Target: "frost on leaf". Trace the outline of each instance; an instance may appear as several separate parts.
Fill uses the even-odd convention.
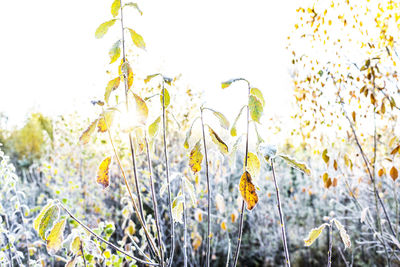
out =
[[[265,105],[265,101],[262,93],[259,89],[255,88],[251,88],[250,93],[250,94],[256,96],[261,102],[263,107]]]
[[[61,248],[63,240],[64,240],[63,233],[65,226],[66,219],[63,219],[55,224],[48,236],[46,241],[47,243],[47,249],[49,253],[50,254],[54,254]]]
[[[201,140],[199,140],[193,148],[190,153],[189,164],[190,167],[193,172],[196,173],[200,171],[201,169],[201,165],[203,158],[203,156],[200,150],[200,144]]]
[[[106,111],[99,116],[97,127],[99,132],[105,132],[110,128],[113,121],[114,113],[113,109],[108,111]]]
[[[45,207],[42,210],[34,222],[34,226],[40,237],[44,240],[46,240],[46,232],[52,227],[54,222],[58,219],[59,215],[59,207],[53,203],[49,204]]]
[[[89,126],[82,134],[79,139],[80,142],[85,145],[86,144],[89,142],[92,135],[95,131],[98,122],[97,118],[96,120],[92,122]]]
[[[221,153],[226,154],[228,153],[228,147],[220,137],[215,133],[211,127],[208,127],[209,131],[211,137],[213,142],[218,145],[218,147],[221,152]]]
[[[311,175],[311,171],[307,166],[306,164],[302,163],[299,162],[294,159],[291,158],[285,155],[279,155],[281,158],[285,160],[288,164],[294,168],[295,168],[303,172],[308,175]]]
[[[256,192],[256,188],[252,182],[252,180],[251,176],[249,172],[245,171],[241,177],[239,185],[239,189],[244,201],[246,202],[248,210],[252,210],[256,205],[258,201],[258,196]]]
[[[252,95],[250,95],[249,100],[249,105],[250,115],[253,121],[260,123],[260,121],[259,121],[263,113],[263,106],[261,102],[256,96]]]
[[[149,127],[149,129],[148,129],[150,137],[152,138],[156,136],[159,130],[159,126],[161,119],[160,115]]]
[[[254,178],[259,174],[261,165],[260,166],[260,162],[257,156],[253,153],[249,152],[247,156],[247,169],[252,177]],[[245,165],[246,164],[242,165],[245,166]],[[244,160],[245,162],[245,159]]]
[[[121,52],[120,46],[121,42],[119,39],[117,42],[113,44],[113,45],[109,51],[110,60],[110,64],[115,63],[113,62],[117,61],[120,56]]]
[[[116,19],[113,19],[109,21],[103,23],[96,29],[95,36],[97,39],[101,38],[107,33],[109,28],[114,25],[114,24],[116,21]]]
[[[178,195],[174,200],[172,204],[172,216],[174,221],[182,224],[183,222],[182,218],[183,216],[183,205],[184,199],[183,195]]]
[[[314,242],[320,235],[326,226],[328,226],[328,224],[324,223],[326,224],[322,224],[320,227],[312,229],[309,233],[308,237],[305,240],[304,238],[305,246],[311,246]]]
[[[109,185],[109,166],[111,161],[111,157],[106,157],[101,163],[98,170],[97,179],[97,183],[101,184],[105,190]]]
[[[350,238],[346,231],[344,227],[338,220],[334,219],[333,220],[334,222],[339,231],[341,238],[345,246],[345,248],[349,248],[351,247],[351,243]]]

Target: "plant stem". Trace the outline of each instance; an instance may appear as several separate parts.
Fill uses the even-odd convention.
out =
[[[240,215],[239,228],[237,244],[234,256],[233,267],[236,267],[241,244],[241,241],[243,229],[244,210],[245,204],[244,200],[242,200],[241,210]],[[249,107],[250,93],[251,87],[250,89],[250,84],[247,80],[243,79],[241,79],[247,82],[248,86],[248,93],[247,114],[247,121],[246,134],[245,155],[245,162],[244,167],[245,171],[247,169],[248,157],[248,151],[249,131],[249,124],[250,120]]]
[[[279,213],[282,236],[282,239],[284,248],[286,263],[287,266],[289,267],[291,266],[288,248],[287,243],[287,239],[286,235],[285,226],[282,209],[281,206],[280,198],[279,189],[276,178],[275,174],[274,165],[274,159],[271,159],[271,165],[273,176],[275,186],[277,202],[277,205]]]
[[[57,201],[59,206],[63,209],[64,209],[67,214],[74,220],[90,233],[92,235],[98,239],[99,240],[105,243],[119,252],[125,255],[126,256],[131,258],[141,263],[154,266],[159,266],[159,264],[150,261],[150,262],[140,259],[134,256],[129,254],[122,249],[116,246],[110,242],[104,239],[92,231],[89,227],[84,224],[71,213],[60,201]]]
[[[203,109],[202,107],[200,108],[201,112],[201,122],[202,128],[203,142],[205,155],[206,167],[206,172],[207,192],[207,202],[208,200],[207,209],[207,241],[206,262],[206,266],[209,267],[210,265],[210,248],[211,228],[211,194],[210,189],[211,191],[210,184],[209,176],[208,163],[208,156],[206,143],[204,126],[203,115]]]
[[[187,267],[187,223],[186,204],[186,198],[185,191],[184,180],[182,180],[186,178],[182,177],[181,182],[181,188],[183,196],[183,220],[184,226],[183,224],[184,230],[184,243],[183,247],[184,259],[184,267]]]
[[[161,257],[161,265],[164,266],[164,253],[162,247],[162,241],[160,227],[160,221],[158,213],[158,206],[156,198],[156,193],[155,193],[153,177],[152,170],[149,148],[147,139],[147,135],[145,134],[146,151],[148,164],[148,169],[150,176],[150,182],[152,199],[155,219],[157,231],[157,237],[159,248],[159,253]]]
[[[166,122],[165,101],[165,95],[164,78],[162,77],[163,78],[162,83],[162,108],[163,130],[163,137],[164,153],[165,161],[166,175],[167,181],[168,199],[169,213],[171,221],[171,248],[169,260],[168,265],[170,267],[172,264],[173,259],[174,255],[175,245],[175,228],[172,213],[171,191],[170,184],[169,172],[168,157],[167,151],[166,134]]]
[[[329,224],[329,233],[328,237],[329,241],[328,260],[327,267],[331,267],[332,261],[332,247],[333,239],[332,241],[333,233],[333,220],[331,220]]]
[[[80,242],[80,249],[82,256],[83,262],[85,267],[87,266],[86,260],[84,255],[83,246],[82,242]]]
[[[132,162],[133,169],[135,182],[135,187],[137,195],[139,208],[140,214],[146,226],[146,223],[143,212],[143,207],[140,190],[139,188],[139,184],[137,175],[136,160],[135,156],[135,152],[132,140],[131,133],[129,133],[130,148],[131,152]]]

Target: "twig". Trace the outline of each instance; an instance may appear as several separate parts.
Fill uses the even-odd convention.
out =
[[[82,256],[83,262],[85,267],[87,266],[86,260],[84,255],[83,246],[82,242],[80,242],[80,249]]]
[[[63,209],[64,209],[67,214],[74,220],[90,233],[92,235],[98,239],[99,240],[105,243],[119,252],[125,255],[126,256],[131,258],[141,263],[150,265],[155,266],[159,266],[159,264],[151,261],[146,261],[138,258],[134,256],[129,254],[120,248],[108,241],[104,239],[92,231],[89,227],[84,224],[71,213],[60,201],[57,201],[59,206]]]

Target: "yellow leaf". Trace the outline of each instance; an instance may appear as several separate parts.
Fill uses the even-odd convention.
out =
[[[236,118],[235,119],[230,132],[231,136],[237,136],[237,131],[236,126],[237,122],[239,119],[243,111],[246,106],[243,106],[240,110]]]
[[[114,112],[111,110],[110,110],[101,114],[101,115],[98,120],[98,124],[97,127],[99,132],[105,132],[110,128],[113,121]]]
[[[139,48],[145,49],[145,43],[142,36],[137,33],[132,29],[128,28],[130,29],[128,29],[131,35],[132,40],[135,45]]]
[[[165,107],[168,107],[170,103],[170,96],[168,91],[165,87],[164,89],[165,93],[164,104]],[[160,102],[162,106],[163,104],[163,92],[161,91],[160,98]]]
[[[66,219],[64,219],[56,223],[50,232],[47,238],[47,250],[49,254],[53,254],[55,253],[61,248],[63,240],[64,240],[63,233],[65,226]]]
[[[214,110],[209,108],[206,109],[211,110],[209,111],[213,112],[214,116],[218,119],[221,126],[222,127],[226,129],[227,131],[229,128],[230,124],[226,117],[220,112]]]
[[[227,222],[223,221],[220,226],[221,226],[221,229],[225,231],[226,231],[227,228],[226,223]]]
[[[252,95],[250,95],[249,100],[249,104],[250,115],[253,121],[260,123],[260,121],[259,121],[263,113],[263,107],[261,102],[256,96]]]
[[[378,176],[381,177],[386,173],[386,169],[385,168],[381,168],[378,172]]]
[[[196,173],[200,171],[201,169],[201,165],[203,158],[203,156],[200,150],[200,144],[201,140],[199,140],[191,151],[190,153],[189,164],[190,167],[193,172]]]
[[[160,115],[149,127],[149,134],[152,139],[158,132],[159,128],[159,124],[161,120],[161,119]]]
[[[248,210],[252,210],[256,205],[258,201],[258,197],[254,184],[252,183],[252,179],[250,173],[246,171],[245,171],[241,177],[239,185],[239,189],[244,201],[247,203],[247,208]]]
[[[183,222],[183,203],[184,199],[182,195],[178,195],[174,200],[172,204],[172,215],[174,222],[178,222],[182,224]]]
[[[80,255],[81,253],[81,240],[79,236],[76,236],[70,246],[70,248],[71,252],[75,255]]]
[[[322,157],[325,163],[328,164],[329,162],[330,157],[327,155],[328,151],[329,150],[325,149],[322,154]]]
[[[252,177],[254,178],[259,174],[260,170],[260,162],[257,156],[253,153],[249,152],[247,156],[247,169]],[[242,165],[245,166],[245,165],[246,164]]]
[[[218,147],[221,152],[221,153],[226,154],[228,153],[228,147],[222,140],[211,128],[212,127],[208,127],[209,131],[211,137],[213,142],[218,145]]]
[[[90,138],[93,133],[94,133],[97,126],[98,121],[96,118],[96,120],[92,122],[88,128],[83,132],[79,139],[80,142],[85,145],[86,144],[90,141]]]
[[[195,218],[198,222],[202,222],[203,218],[202,219],[202,214],[201,210],[197,209],[196,208],[195,214]]]
[[[116,43],[115,42],[109,51],[110,61],[109,65],[110,64],[111,64],[118,60],[119,56],[120,58],[121,51],[120,46],[121,42],[119,39]],[[118,1],[119,3],[119,0],[115,0]]]
[[[344,227],[340,222],[335,219],[333,219],[334,222],[339,231],[341,238],[345,246],[345,248],[349,248],[351,247],[351,243],[350,238],[346,231]]]
[[[287,162],[288,164],[294,168],[295,168],[303,172],[308,175],[311,175],[311,171],[307,166],[306,164],[296,161],[296,160],[289,157],[285,155],[278,155]]]
[[[138,115],[139,121],[139,123],[144,124],[145,124],[148,116],[148,108],[144,100],[136,94],[132,92],[133,95],[136,103],[136,111]]]
[[[109,166],[111,161],[111,157],[106,157],[101,163],[98,170],[97,177],[97,183],[101,184],[104,187],[102,188],[107,188],[109,185]]]
[[[44,212],[43,215],[39,214],[40,220],[38,227],[38,232],[40,237],[44,240],[46,239],[46,232],[52,227],[54,222],[58,219],[59,215],[59,209],[57,205],[52,205],[40,213]]]
[[[96,29],[95,36],[97,39],[102,38],[107,32],[109,28],[109,27],[113,26],[116,21],[116,19],[113,19],[109,21],[103,23]]]
[[[224,89],[230,86],[230,85],[236,80],[232,79],[221,83],[222,90],[223,89]]]
[[[122,74],[124,78],[127,77],[127,80],[128,88],[132,88],[131,87],[133,84],[133,72],[131,67],[128,61],[124,61],[122,58],[119,68],[119,73],[120,77]]]
[[[313,243],[319,236],[327,225],[328,224],[322,224],[320,227],[312,229],[309,234],[307,238],[305,240],[304,238],[305,246],[309,246],[313,244]]]
[[[196,251],[200,248],[202,241],[202,237],[196,232],[197,233],[192,233],[192,240],[193,238],[192,245],[193,249]]]
[[[395,180],[396,182],[396,180],[398,177],[398,172],[397,168],[396,168],[393,166],[390,171],[390,175],[394,182]]]
[[[105,92],[104,99],[106,103],[108,103],[109,97],[112,91],[116,90],[119,87],[120,83],[120,77],[117,77],[117,78],[110,80],[107,85]]]
[[[130,3],[126,3],[125,6],[131,6],[135,8],[140,14],[141,15],[143,15],[143,13],[140,9],[137,3],[129,2]]]
[[[151,74],[153,75],[148,75],[144,80],[144,82],[145,84],[149,82],[150,82],[151,79],[161,74]]]
[[[42,219],[47,210],[53,205],[53,202],[49,202],[45,207],[43,207],[41,211],[35,219],[33,225],[34,225],[34,229],[38,232],[39,231],[39,227]]]
[[[336,171],[338,170],[338,165],[336,160],[334,160],[333,166]]]
[[[255,88],[251,88],[250,94],[256,96],[261,102],[263,106],[265,105],[265,101],[262,93],[259,89]]]
[[[120,6],[120,0],[114,0],[114,2],[112,4],[111,9],[111,13],[113,17],[115,17],[119,14]]]

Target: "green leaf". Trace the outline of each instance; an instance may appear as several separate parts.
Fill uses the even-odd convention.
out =
[[[35,219],[33,224],[34,228],[37,232],[39,231],[39,227],[42,219],[47,210],[55,204],[53,203],[55,202],[51,201],[44,207],[43,207],[41,211]]]
[[[141,14],[139,15],[143,15],[143,13],[140,9],[137,3],[129,2],[130,3],[126,3],[125,6],[135,7],[134,8]]]
[[[164,89],[165,95],[165,101],[164,106],[167,107],[169,106],[170,102],[170,96],[168,91],[165,87]],[[163,91],[161,91],[160,98],[161,105],[163,105]]]
[[[288,164],[294,168],[295,168],[303,172],[308,175],[311,175],[311,171],[307,166],[306,164],[297,162],[296,160],[289,157],[285,155],[279,155],[281,158],[285,160]]]
[[[114,0],[114,2],[112,4],[111,9],[111,13],[113,17],[115,17],[119,14],[120,6],[120,0]]]
[[[129,32],[130,32],[131,36],[133,42],[138,48],[145,49],[145,43],[142,36],[137,33],[132,29],[128,28]]]
[[[115,62],[119,59],[121,52],[120,46],[121,42],[121,40],[118,40],[116,43],[115,42],[109,51],[110,61],[109,65]]]
[[[44,240],[46,240],[46,232],[52,227],[54,222],[58,219],[59,215],[59,207],[53,204],[45,210],[42,216],[39,213],[40,221],[38,227],[38,233],[40,237]]]
[[[148,129],[150,137],[152,138],[156,136],[159,130],[159,125],[161,120],[161,116],[159,116],[149,127],[149,129]]]
[[[253,121],[260,123],[260,121],[259,121],[263,113],[263,106],[261,102],[256,96],[252,95],[250,95],[249,100],[249,108],[251,117]]]
[[[218,147],[221,152],[221,153],[226,154],[228,153],[228,147],[225,143],[215,132],[211,127],[208,127],[210,136],[211,136],[213,142],[218,145]]]
[[[105,102],[108,103],[111,92],[115,90],[119,87],[121,78],[119,77],[118,77],[114,79],[109,81],[106,88],[104,98]]]
[[[103,37],[107,32],[110,27],[113,26],[116,21],[116,19],[111,19],[113,20],[110,20],[101,24],[96,30],[95,35],[96,38],[99,39]]]
[[[54,254],[61,248],[63,240],[64,240],[63,233],[65,226],[66,219],[63,219],[55,224],[48,236],[46,241],[47,243],[47,250],[51,256]]]
[[[255,88],[251,88],[250,93],[252,95],[256,96],[261,102],[263,106],[265,105],[265,101],[262,93],[259,89]]]
[[[237,136],[237,130],[236,126],[237,122],[243,111],[243,109],[247,106],[243,106],[240,110],[236,118],[235,119],[230,132],[231,136]]]

